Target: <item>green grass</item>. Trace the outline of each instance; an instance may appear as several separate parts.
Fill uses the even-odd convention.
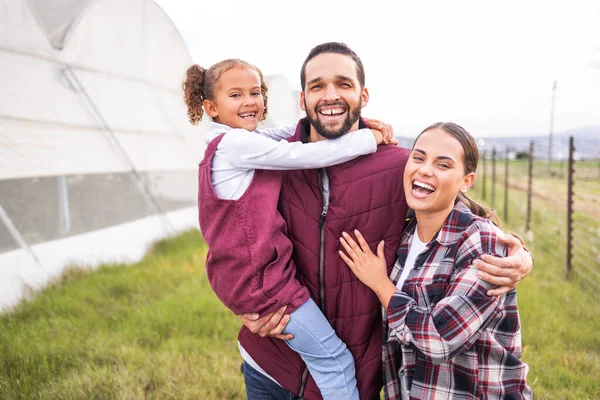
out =
[[[0,399],[7,399],[228,399],[243,398],[243,384],[239,370],[240,360],[236,342],[239,320],[223,307],[212,293],[204,273],[205,246],[199,233],[193,230],[176,238],[158,242],[145,259],[134,265],[109,265],[92,272],[72,268],[64,274],[60,282],[39,293],[31,302],[20,304],[13,313],[0,315]]]
[[[535,266],[531,276],[522,282],[518,289],[518,301],[522,324],[523,359],[530,367],[528,380],[533,389],[535,397],[543,399],[600,399],[600,304],[590,293],[582,289],[581,283],[565,281],[562,269],[551,266],[555,264],[555,258],[536,244],[532,247],[536,257]]]
[[[523,360],[531,366],[528,380],[537,399],[600,399],[600,294],[594,288],[584,289],[585,282],[579,272],[586,268],[598,269],[598,265],[582,265],[576,261],[573,265],[574,271],[571,280],[566,280],[566,210],[557,208],[553,199],[534,198],[532,204],[532,221],[531,232],[525,233],[526,193],[521,190],[509,190],[509,218],[504,227],[520,234],[535,255],[535,264],[532,274],[518,286],[518,301],[522,324]],[[598,230],[598,221],[583,214],[576,214],[577,227]],[[503,219],[504,185],[498,184],[496,188],[496,205],[499,215]],[[597,237],[592,236],[579,238],[579,243],[596,243]],[[475,187],[472,194],[474,199],[481,201],[481,187]],[[490,187],[488,182],[488,201]]]
[[[573,191],[573,271],[585,282],[585,287],[590,288],[600,299],[600,179],[597,175],[599,162],[595,159],[593,163],[576,161]],[[566,263],[568,185],[566,175],[547,175],[546,165],[536,161],[533,166],[532,194],[532,232],[534,238],[546,238],[542,249],[554,255],[556,259],[555,263],[561,262],[563,267]],[[528,186],[527,173],[528,166],[526,160],[509,161],[509,191],[510,205],[508,225],[511,229],[524,233],[527,201],[527,190]],[[493,202],[491,186],[492,180],[491,164],[487,164],[487,201],[496,208],[500,217],[505,221],[504,206],[504,192],[505,178],[504,159],[496,164],[496,194]],[[478,199],[482,197],[482,176],[472,192]],[[557,165],[553,165],[553,170],[558,170]]]
[[[69,269],[59,281],[41,292],[30,302],[20,304],[12,313],[0,315],[0,399],[243,399],[244,390],[236,341],[240,321],[219,303],[209,287],[204,271],[206,248],[198,231],[191,231],[174,238],[158,242],[144,259],[137,264],[104,266],[93,272],[77,269]],[[535,236],[529,242],[537,258],[533,272],[518,288],[520,310],[523,327],[524,361],[530,365],[529,381],[537,399],[599,399],[600,394],[600,302],[588,291],[582,290],[579,280],[564,280],[564,261],[543,249],[548,245],[542,227],[535,225]],[[523,210],[523,199],[511,193],[511,215],[516,216]]]

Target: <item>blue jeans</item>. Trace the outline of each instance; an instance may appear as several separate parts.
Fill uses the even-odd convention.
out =
[[[326,318],[313,300],[309,300],[290,315],[290,320],[284,330],[284,334],[292,334],[294,338],[285,342],[301,356],[319,389],[324,400],[335,399],[359,399],[353,356],[342,341],[338,337]]]
[[[359,398],[355,374],[354,360],[346,346],[337,336],[335,332],[314,301],[311,299],[301,306],[290,315],[290,320],[283,332],[287,334],[292,334],[294,338],[285,342],[301,356],[325,400],[338,399],[347,399],[358,400]],[[268,400],[299,399],[285,389],[246,363],[244,363],[244,377],[246,385],[247,400]]]
[[[244,362],[243,367],[244,378],[246,389],[246,396],[247,400],[300,400],[302,399],[294,395],[258,371],[251,367],[248,363]]]

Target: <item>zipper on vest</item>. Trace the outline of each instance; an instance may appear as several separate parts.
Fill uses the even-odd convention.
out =
[[[318,170],[318,175],[320,178],[319,187],[322,195],[323,207],[319,223],[320,234],[319,257],[318,277],[319,279],[319,294],[320,298],[319,307],[324,314],[325,310],[324,276],[324,224],[325,222],[329,204],[329,192],[330,194],[329,179],[325,169]],[[304,364],[300,388],[299,391],[299,396],[303,397],[306,386],[309,371]]]
[[[328,175],[325,169],[321,169],[321,185],[320,185],[323,203],[323,207],[319,224],[320,232],[319,263],[319,280],[320,308],[323,313],[325,313],[325,301],[324,278],[324,245],[325,231],[324,226],[329,204],[330,188]]]
[[[325,222],[327,211],[327,207],[324,207],[322,211],[321,216],[319,223],[319,228],[322,229]]]

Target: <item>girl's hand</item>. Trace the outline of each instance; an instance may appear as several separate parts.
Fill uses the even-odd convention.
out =
[[[340,256],[361,282],[376,292],[380,285],[391,282],[387,274],[387,270],[386,261],[384,255],[384,241],[380,242],[377,247],[377,256],[372,252],[364,238],[358,230],[354,230],[359,245],[345,232],[343,232],[340,241],[347,254],[339,250]]]
[[[287,305],[274,312],[261,316],[256,313],[251,313],[243,314],[239,316],[244,324],[251,332],[259,335],[262,337],[272,337],[283,340],[289,340],[293,338],[293,335],[289,334],[283,334],[283,331],[290,319],[289,313],[284,315]]]
[[[364,118],[363,116],[363,120],[367,126],[372,131],[375,136],[378,145],[381,144],[387,144],[398,145],[398,140],[394,136],[394,131],[392,126],[381,121],[372,119]],[[378,131],[382,136],[381,142],[378,138],[375,131]]]
[[[372,133],[375,139],[377,145],[381,145],[383,142],[383,135],[381,131],[374,129],[370,128],[370,130]]]

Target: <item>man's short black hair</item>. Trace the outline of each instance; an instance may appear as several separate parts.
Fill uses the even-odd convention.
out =
[[[351,57],[355,61],[356,65],[357,77],[360,84],[361,88],[365,88],[365,76],[364,67],[361,60],[353,50],[345,44],[340,42],[327,42],[319,45],[313,48],[308,55],[302,66],[301,73],[301,81],[302,91],[304,91],[306,82],[305,69],[308,62],[318,55],[325,53],[332,53],[344,55]]]

